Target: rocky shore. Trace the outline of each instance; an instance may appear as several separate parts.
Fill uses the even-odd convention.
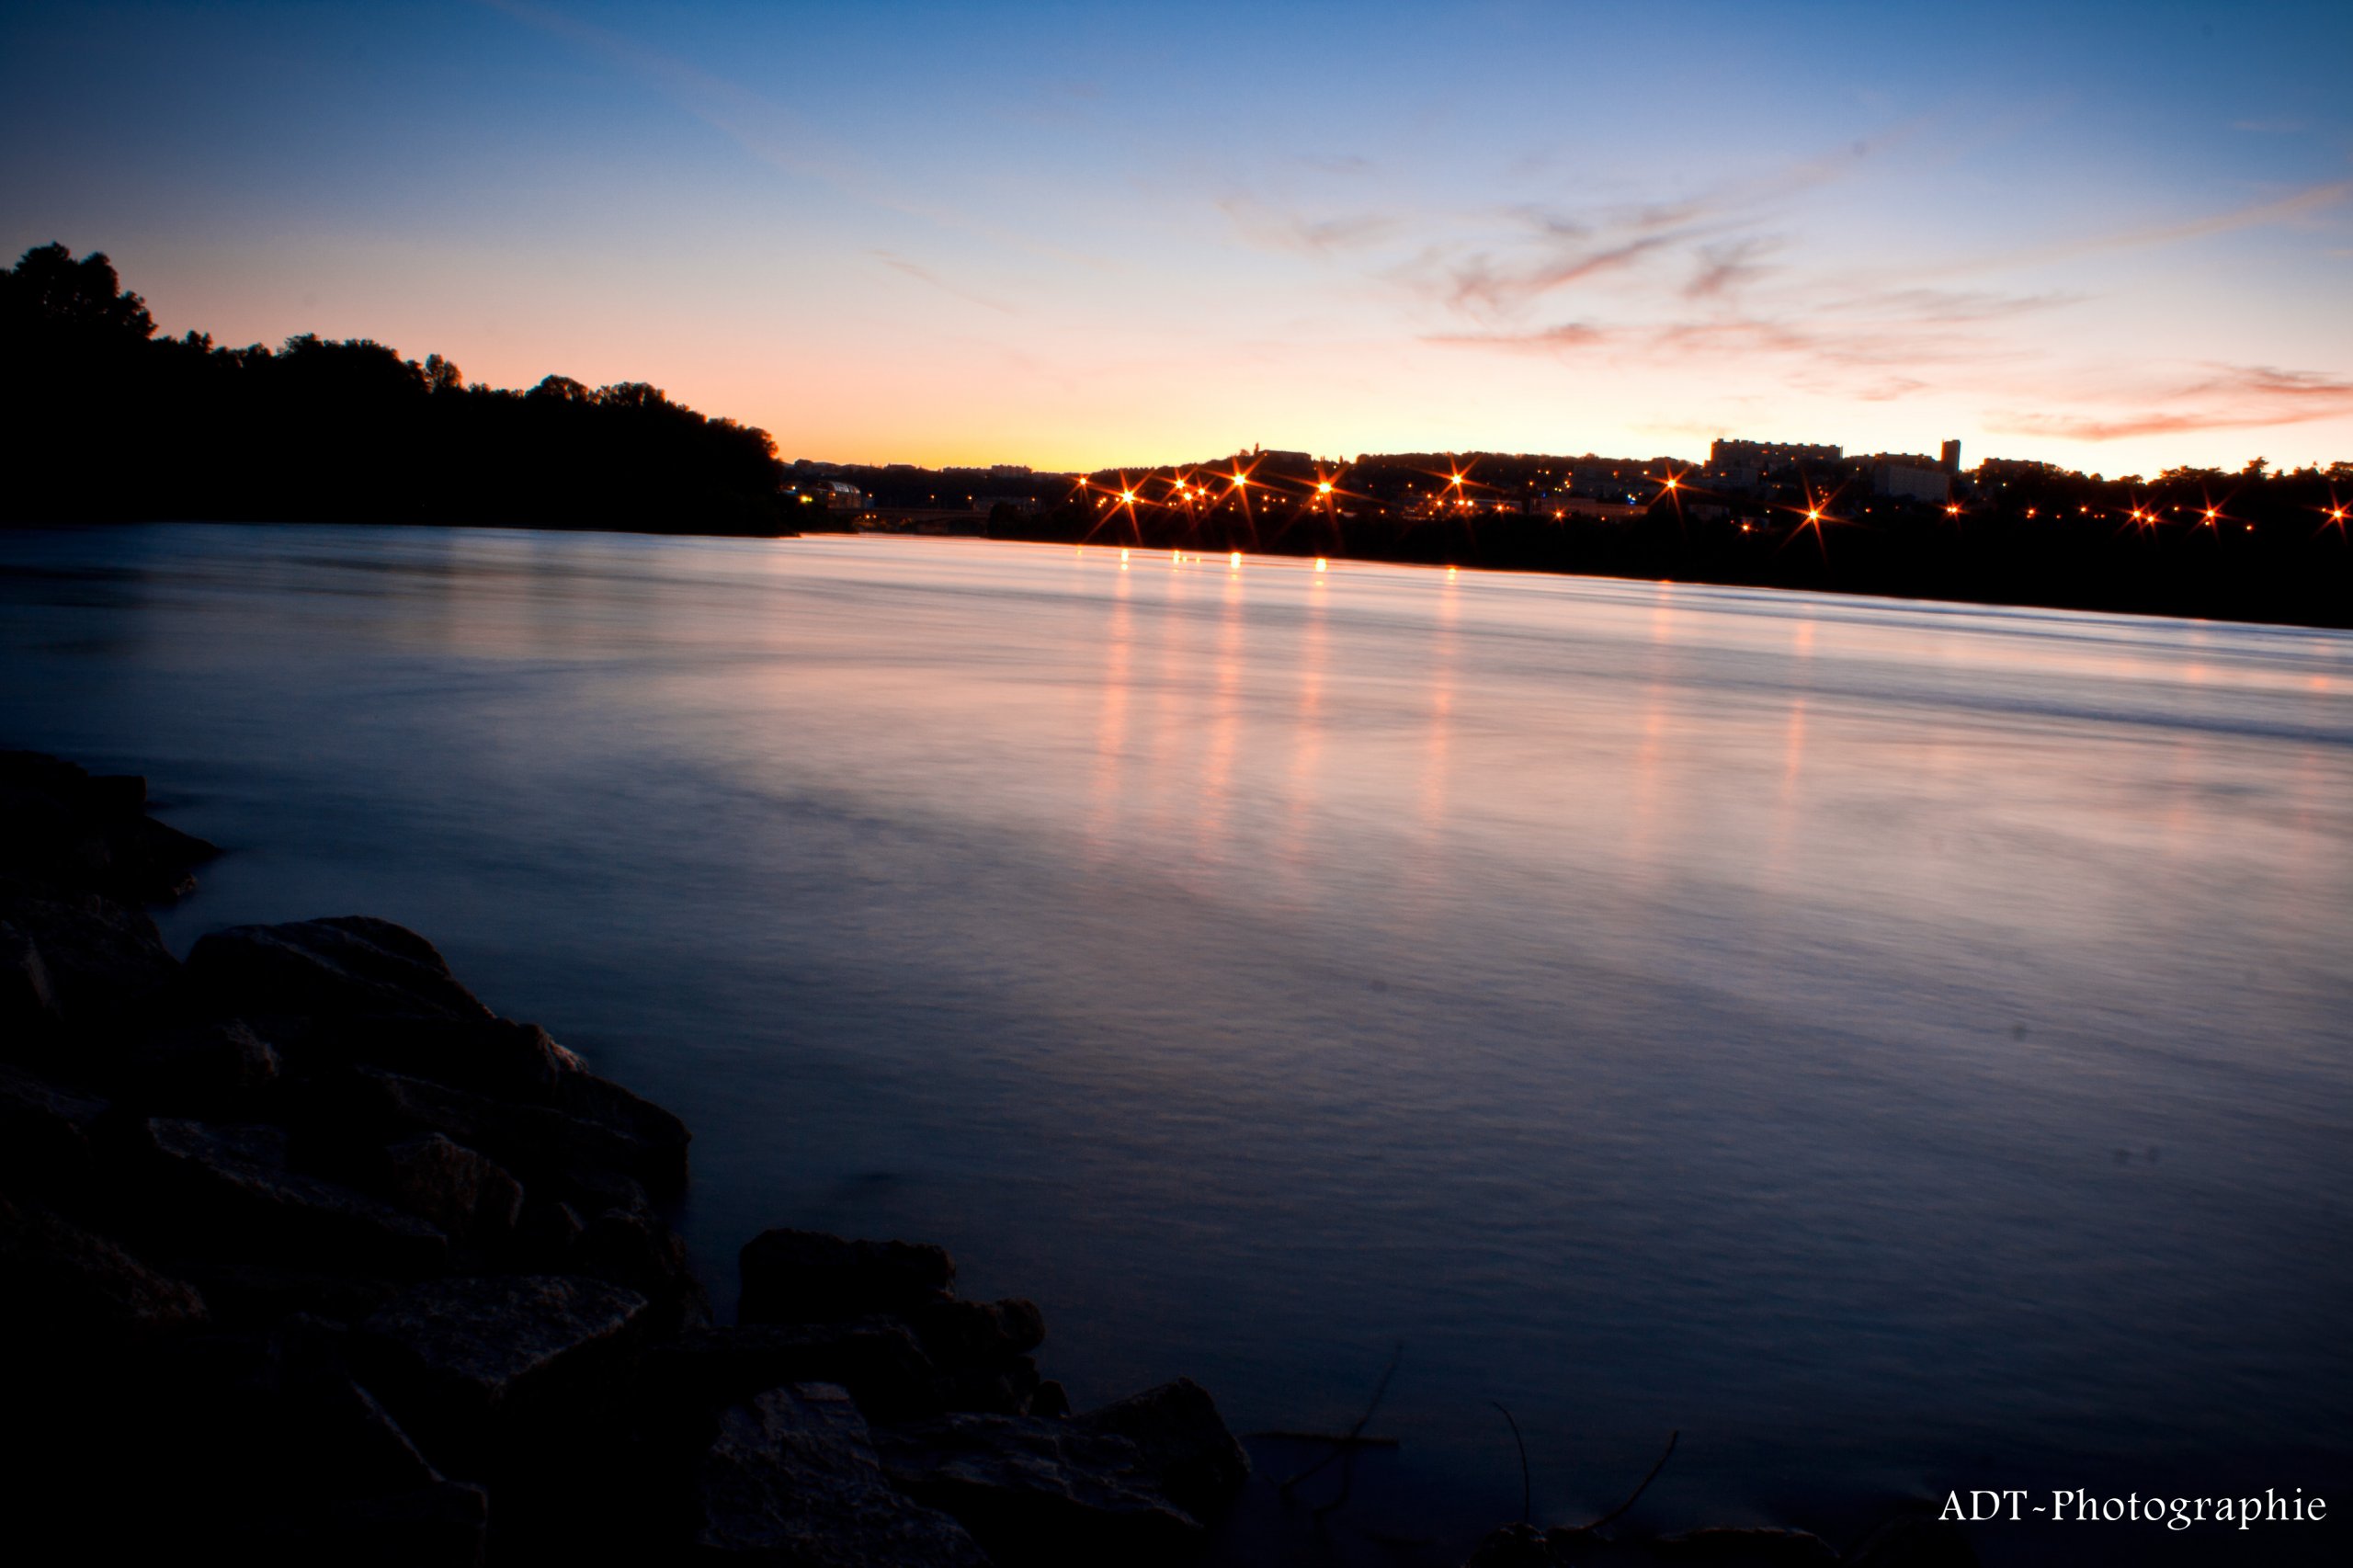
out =
[[[8,1346],[0,1390],[17,1455],[0,1543],[12,1561],[108,1561],[136,1550],[261,1563],[756,1562],[843,1568],[1199,1561],[1250,1466],[1205,1390],[1183,1379],[1082,1414],[1035,1363],[1046,1327],[1033,1302],[958,1298],[953,1260],[938,1246],[777,1229],[742,1247],[739,1323],[719,1327],[663,1208],[688,1182],[689,1133],[675,1116],[598,1074],[539,1026],[495,1017],[416,932],[358,915],[213,931],[175,960],[144,907],[185,896],[213,848],[148,816],[145,784],[28,752],[0,752],[0,1327]],[[1970,1568],[1959,1533],[1912,1512],[1842,1554],[1803,1531],[1717,1528],[1666,1538],[1511,1525],[1479,1544],[1469,1568],[1631,1563],[1813,1568]]]
[[[10,1348],[1,1392],[19,1457],[0,1539],[20,1562],[162,1550],[253,1562],[419,1563],[721,1561],[851,1565],[1154,1562],[1194,1556],[1249,1467],[1206,1392],[1183,1380],[1080,1414],[1035,1365],[1045,1325],[1032,1302],[959,1299],[952,1259],[939,1247],[775,1229],[743,1247],[741,1323],[717,1327],[661,1205],[688,1180],[689,1133],[675,1116],[595,1073],[540,1027],[494,1016],[417,933],[360,915],[217,930],[176,960],[142,906],[185,895],[212,848],[149,817],[144,783],[22,752],[0,753],[0,1302]]]

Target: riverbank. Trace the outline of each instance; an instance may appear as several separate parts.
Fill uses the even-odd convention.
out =
[[[0,944],[8,1062],[0,1067],[0,1240],[8,1271],[9,1408],[40,1449],[6,1534],[101,1557],[127,1549],[200,1546],[250,1562],[525,1562],[569,1555],[928,1563],[1047,1562],[1077,1546],[1110,1561],[1188,1555],[1241,1483],[1248,1463],[1204,1391],[1183,1380],[1080,1415],[1035,1363],[1045,1325],[1029,1301],[960,1300],[941,1248],[776,1229],[744,1247],[741,1322],[716,1327],[664,1205],[688,1180],[688,1131],[674,1116],[595,1073],[539,1027],[494,1017],[415,932],[358,915],[213,932],[176,961],[141,906],[186,895],[212,847],[146,816],[143,779],[92,777],[53,757],[0,754]]]
[[[256,1562],[508,1562],[571,1556],[922,1564],[1201,1560],[1250,1466],[1205,1391],[1183,1379],[1083,1415],[1037,1366],[1045,1324],[1031,1301],[959,1300],[953,1261],[940,1247],[770,1229],[743,1247],[739,1322],[719,1327],[665,1210],[688,1179],[689,1131],[671,1114],[595,1073],[540,1027],[493,1016],[420,935],[361,915],[222,929],[175,960],[142,906],[188,896],[214,847],[146,815],[143,778],[97,777],[39,753],[0,752],[0,1219],[8,1332],[40,1354],[12,1358],[6,1392],[24,1430],[46,1435],[28,1492],[51,1501],[7,1527],[19,1542],[85,1552],[200,1546]],[[1957,1540],[1905,1519],[1845,1558],[1802,1531],[1707,1530],[1665,1540],[1513,1526],[1480,1545],[1476,1568],[1590,1562],[1894,1565],[1971,1562]]]

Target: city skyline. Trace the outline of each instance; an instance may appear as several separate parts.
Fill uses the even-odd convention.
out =
[[[2077,6],[1983,12],[1967,27],[1842,6],[1612,11],[1534,6],[1094,15],[1082,8],[551,8],[502,1],[354,12],[279,6],[18,7],[6,21],[6,244],[107,251],[168,332],[268,343],[308,330],[446,355],[483,382],[650,381],[692,406],[769,429],[788,459],[1089,470],[1261,444],[1329,452],[1471,449],[1702,457],[1713,437],[1834,441],[1854,451],[1963,450],[2114,474],[2179,465],[2297,467],[2353,453],[2353,121],[2331,79],[2353,23],[2328,7]]]

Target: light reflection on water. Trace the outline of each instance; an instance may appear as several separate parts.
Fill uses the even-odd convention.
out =
[[[972,1290],[1035,1293],[1049,1312],[1048,1364],[1086,1401],[1187,1370],[1212,1386],[1239,1428],[1345,1426],[1396,1342],[1406,1349],[1381,1425],[1408,1437],[1362,1509],[1461,1529],[1518,1513],[1517,1461],[1491,1399],[1528,1431],[1540,1518],[1586,1518],[1615,1503],[1674,1426],[1684,1443],[1645,1513],[1660,1526],[1772,1518],[1847,1528],[1882,1498],[1962,1485],[2313,1486],[2347,1473],[2347,1111],[2353,1105],[2353,640],[2340,634],[1631,584],[923,540],[718,541],[428,530],[152,528],[0,535],[7,737],[154,778],[176,822],[233,847],[165,926],[176,946],[228,922],[364,910],[416,925],[501,1011],[538,1018],[698,1129],[691,1234],[715,1280],[753,1231],[783,1221],[946,1241]]]

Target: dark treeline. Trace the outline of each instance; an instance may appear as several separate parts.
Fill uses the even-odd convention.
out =
[[[1317,463],[1292,454],[1246,454],[1205,464],[1083,476],[1032,510],[1000,506],[989,520],[994,537],[1354,558],[2339,627],[2353,625],[2353,463],[2274,473],[2259,460],[2239,473],[2177,468],[2151,480],[2086,475],[2035,463],[1986,462],[1939,503],[1872,495],[1869,459],[1776,471],[1739,488],[1711,488],[1707,470],[1665,462],[1483,454],[1365,456],[1351,463]]]
[[[295,336],[280,347],[218,347],[203,334],[161,339],[140,295],[125,291],[104,254],[75,260],[62,244],[31,249],[0,280],[0,347],[8,368],[10,460],[0,481],[0,517],[11,521],[157,518],[458,523],[735,534],[790,532],[779,491],[782,469],[766,432],[699,415],[641,382],[596,388],[551,375],[526,392],[467,385],[458,367],[435,354],[420,363],[374,341]]]
[[[2274,472],[2260,459],[2237,473],[2188,468],[2109,480],[2035,463],[1993,461],[1952,477],[1941,499],[1885,494],[1880,459],[1814,460],[1721,474],[1668,460],[1490,454],[1390,454],[1343,463],[1281,452],[1095,475],[779,462],[767,433],[688,410],[642,382],[593,388],[553,375],[524,392],[474,386],[438,354],[417,362],[375,342],[297,336],[279,347],[220,348],[200,334],[161,339],[141,297],[125,290],[103,254],[77,260],[55,244],[31,250],[0,279],[0,345],[12,372],[11,460],[0,481],[0,521],[163,518],[458,523],[764,535],[816,528],[911,526],[959,532],[941,515],[961,509],[995,538],[1327,556],[2330,626],[2353,626],[2352,464]]]

